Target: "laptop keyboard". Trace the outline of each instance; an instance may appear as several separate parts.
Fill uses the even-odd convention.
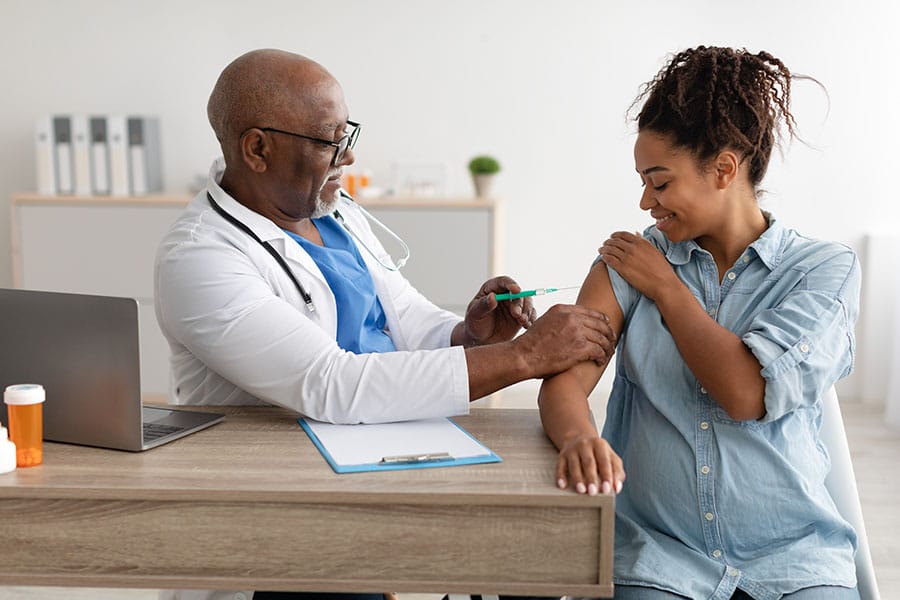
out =
[[[183,427],[153,423],[143,423],[143,438],[145,443],[150,442],[172,433],[183,430]]]

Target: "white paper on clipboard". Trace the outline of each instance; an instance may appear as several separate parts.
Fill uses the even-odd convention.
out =
[[[338,473],[434,467],[484,463],[502,461],[498,456],[450,419],[440,418],[381,424],[343,425],[329,424],[302,418],[298,421],[334,470]]]

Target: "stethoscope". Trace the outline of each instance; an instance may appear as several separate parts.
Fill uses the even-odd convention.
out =
[[[208,190],[207,197],[210,204],[217,213],[257,242],[269,252],[291,280],[301,295],[307,308],[311,312],[316,312],[311,296],[292,272],[284,259],[270,243],[261,239],[244,223],[223,209],[213,198]],[[361,246],[384,268],[391,271],[397,271],[405,265],[411,254],[408,245],[394,232],[361,206],[357,204],[357,208],[371,223],[375,224],[383,231],[396,240],[403,250],[404,256],[397,260],[396,263],[386,262],[373,251],[366,242],[353,231],[339,211],[335,210],[332,214],[354,239]],[[340,190],[340,195],[353,203],[353,198],[343,190]]]

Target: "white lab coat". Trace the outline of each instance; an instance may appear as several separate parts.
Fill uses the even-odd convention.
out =
[[[468,379],[464,350],[460,347],[449,347],[451,331],[461,318],[432,304],[414,289],[399,272],[387,270],[360,246],[386,316],[387,330],[398,352],[358,355],[342,350],[336,343],[337,316],[334,296],[318,267],[300,245],[269,220],[232,199],[219,185],[225,162],[220,158],[211,167],[208,191],[222,208],[276,248],[313,300],[316,311],[310,313],[294,284],[273,257],[256,241],[214,211],[202,190],[168,232],[158,249],[155,273],[155,303],[157,319],[172,350],[173,398],[176,403],[194,405],[277,404],[317,420],[339,423],[372,423],[467,414],[469,406]],[[372,232],[368,222],[352,201],[342,198],[338,208],[350,227],[384,262],[391,259]],[[161,600],[243,600],[252,597],[252,591],[165,590],[160,593]]]
[[[399,272],[387,270],[363,248],[359,250],[368,267],[386,316],[387,330],[398,352],[357,355],[343,350],[336,343],[337,316],[334,295],[312,258],[277,225],[228,196],[218,184],[225,163],[220,158],[212,166],[208,190],[219,205],[276,248],[313,300],[316,311],[310,313],[293,282],[264,247],[213,210],[204,191],[197,195],[163,240],[157,254],[155,277],[155,304],[158,322],[170,345],[175,403],[213,405],[268,403],[283,406],[314,419],[338,423],[373,423],[467,414],[469,401],[467,368],[463,348],[449,347],[451,331],[461,318],[432,304],[413,288]],[[343,198],[338,206],[348,225],[382,260],[391,261],[354,202]]]

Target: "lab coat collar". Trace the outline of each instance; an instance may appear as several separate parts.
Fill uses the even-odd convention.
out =
[[[328,322],[336,329],[336,310],[335,301],[327,281],[316,263],[300,245],[272,221],[240,203],[221,188],[220,183],[225,167],[224,159],[219,157],[210,168],[207,190],[216,202],[227,212],[248,226],[261,240],[268,241],[289,263],[293,263],[320,282],[320,292],[331,295],[328,302],[322,304],[314,297],[318,311],[327,311]],[[360,253],[369,270],[378,296],[382,301],[392,338],[398,349],[408,347],[400,326],[399,316],[388,288],[387,272],[368,252],[361,248]],[[358,234],[365,237],[370,247],[380,248],[379,242],[371,232],[365,218],[350,197],[342,194],[338,201],[338,209],[348,225]],[[353,237],[353,243],[359,247],[357,240]],[[336,331],[331,331],[332,335],[336,335]]]
[[[269,219],[240,203],[221,188],[220,184],[225,168],[224,158],[220,157],[214,161],[210,169],[207,190],[224,210],[245,224],[260,240],[268,242],[290,263],[296,263],[327,286],[325,278],[313,259],[291,238],[277,225]]]
[[[220,157],[213,164],[210,170],[208,182],[208,191],[224,210],[239,220],[247,226],[263,241],[273,241],[284,238],[284,232],[272,221],[242,204],[223,190],[220,184],[225,168],[224,158]]]

